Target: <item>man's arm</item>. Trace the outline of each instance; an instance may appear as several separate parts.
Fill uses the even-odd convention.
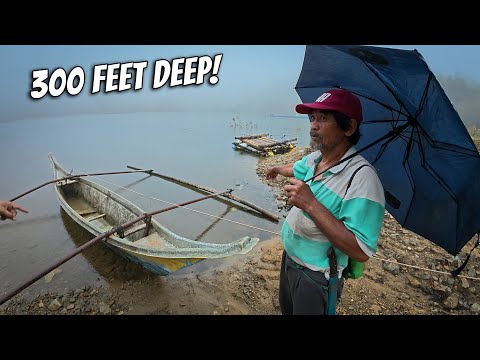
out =
[[[321,204],[315,197],[311,191],[310,187],[302,181],[295,179],[289,179],[290,185],[286,185],[284,189],[288,197],[288,203],[297,207],[304,211],[311,217],[315,224],[324,234],[329,240],[335,248],[337,248],[347,255],[358,261],[363,262],[367,261],[369,258],[360,247],[357,242],[355,235],[349,230],[345,226],[343,222],[335,218],[326,207]]]
[[[267,180],[273,180],[278,176],[276,175],[281,175],[287,177],[292,177],[294,176],[293,169],[294,163],[293,163],[282,166],[275,166],[267,170],[266,175],[265,175]]]

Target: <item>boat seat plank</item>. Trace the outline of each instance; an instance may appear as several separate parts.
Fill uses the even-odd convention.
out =
[[[96,212],[96,210],[92,208],[90,209],[84,209],[86,210],[77,211],[78,214],[82,216],[88,215]]]
[[[79,181],[76,179],[59,179],[56,184],[60,187],[66,185],[76,183]]]
[[[91,221],[96,220],[102,218],[106,216],[106,214],[99,214],[97,215],[87,219],[86,220],[90,222]]]

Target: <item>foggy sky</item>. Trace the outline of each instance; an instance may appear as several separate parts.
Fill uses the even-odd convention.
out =
[[[294,107],[300,100],[294,88],[301,70],[305,46],[300,45],[286,46],[261,46],[257,45],[235,46],[189,46],[185,45],[169,46],[40,46],[0,46],[0,74],[1,108],[0,123],[28,118],[65,116],[86,113],[124,113],[170,111],[211,111],[218,112],[295,114]],[[475,52],[478,48],[473,46],[466,47],[456,46],[454,51],[448,46],[425,46],[406,45],[393,47],[418,48],[428,63],[467,127],[480,126],[479,114],[480,110],[480,80],[478,74],[469,77],[460,71],[474,72],[466,59],[475,60],[474,56],[466,57],[461,51]],[[213,56],[223,52],[223,57],[218,75],[219,83],[213,86],[209,84],[171,87],[166,86],[156,89],[151,87],[154,60],[204,55]],[[149,61],[144,76],[144,87],[140,90],[91,94],[93,66],[100,64],[134,62]],[[86,82],[80,95],[72,96],[65,93],[58,97],[47,96],[37,101],[30,97],[33,70],[63,68],[66,72],[79,65],[86,73]],[[455,56],[461,56],[464,65],[455,65]]]

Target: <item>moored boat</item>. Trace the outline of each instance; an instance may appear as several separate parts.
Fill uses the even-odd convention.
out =
[[[247,253],[258,243],[259,239],[246,236],[230,243],[220,244],[195,241],[181,236],[169,230],[152,217],[148,217],[148,221],[140,221],[123,231],[118,232],[105,238],[104,242],[120,254],[151,271],[161,275],[167,275],[206,259],[220,258],[234,255]],[[92,234],[97,236],[122,225],[140,216],[145,215],[144,211],[128,200],[114,192],[94,182],[83,177],[77,177],[72,179],[70,174],[59,164],[53,154],[48,155],[54,174],[54,179],[59,179],[54,185],[55,192],[60,205],[71,218]]]

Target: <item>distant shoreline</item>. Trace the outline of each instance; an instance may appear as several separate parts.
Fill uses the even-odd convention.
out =
[[[271,114],[268,116],[273,117],[296,117],[294,118],[301,117],[306,117],[305,115],[295,114],[288,115],[280,114]]]

